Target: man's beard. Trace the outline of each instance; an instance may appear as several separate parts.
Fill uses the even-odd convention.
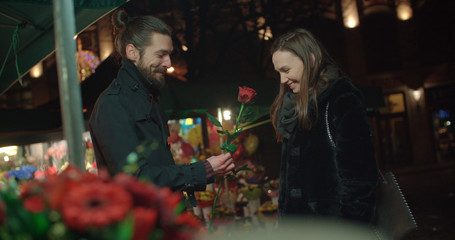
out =
[[[157,73],[160,73],[165,74],[167,69],[158,67],[157,68],[153,68],[146,65],[140,60],[139,61],[137,67],[138,69],[147,80],[152,83],[152,86],[157,88],[160,89],[164,87],[165,85],[165,79],[164,75],[158,75],[157,77]]]

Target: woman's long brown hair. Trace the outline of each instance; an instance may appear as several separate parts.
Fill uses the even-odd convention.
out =
[[[320,92],[327,87],[329,80],[324,76],[324,72],[329,65],[337,65],[319,41],[315,37],[312,33],[304,29],[296,29],[279,37],[274,43],[271,50],[272,54],[278,51],[288,51],[299,57],[304,62],[303,77],[300,83],[300,91],[295,94],[296,104],[296,110],[298,117],[298,126],[304,130],[310,130],[317,119],[317,97]],[[281,110],[282,103],[286,92],[290,90],[287,84],[280,84],[280,89],[278,94],[271,106],[270,112],[272,123],[274,127],[277,139],[279,142],[283,140],[277,129],[278,121],[278,116]]]

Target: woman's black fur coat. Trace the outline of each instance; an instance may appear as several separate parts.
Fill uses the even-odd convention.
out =
[[[279,212],[280,218],[295,215],[335,217],[369,223],[374,222],[376,205],[373,193],[378,184],[379,171],[375,160],[373,138],[360,92],[351,83],[347,78],[338,78],[331,83],[328,88],[318,96],[318,120],[310,131],[295,130],[290,139],[284,139],[282,147],[282,158],[280,178]],[[332,145],[327,130],[327,125],[325,116],[328,103],[328,123],[333,140]]]

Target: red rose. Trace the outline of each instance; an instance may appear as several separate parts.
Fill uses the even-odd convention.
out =
[[[247,87],[239,87],[238,101],[241,103],[251,103],[255,98],[257,94],[255,90]]]

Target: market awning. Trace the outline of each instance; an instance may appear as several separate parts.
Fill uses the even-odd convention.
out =
[[[0,0],[0,41],[0,58],[2,66],[5,63],[0,79],[0,96],[18,80],[18,73],[16,67],[16,62],[21,75],[27,73],[29,69],[52,53],[55,49],[53,18],[52,0]],[[117,7],[126,2],[126,0],[99,0],[95,1],[79,0],[74,0],[76,24],[76,32],[80,32],[97,20]],[[18,30],[18,44],[15,52],[11,44],[16,27]]]

